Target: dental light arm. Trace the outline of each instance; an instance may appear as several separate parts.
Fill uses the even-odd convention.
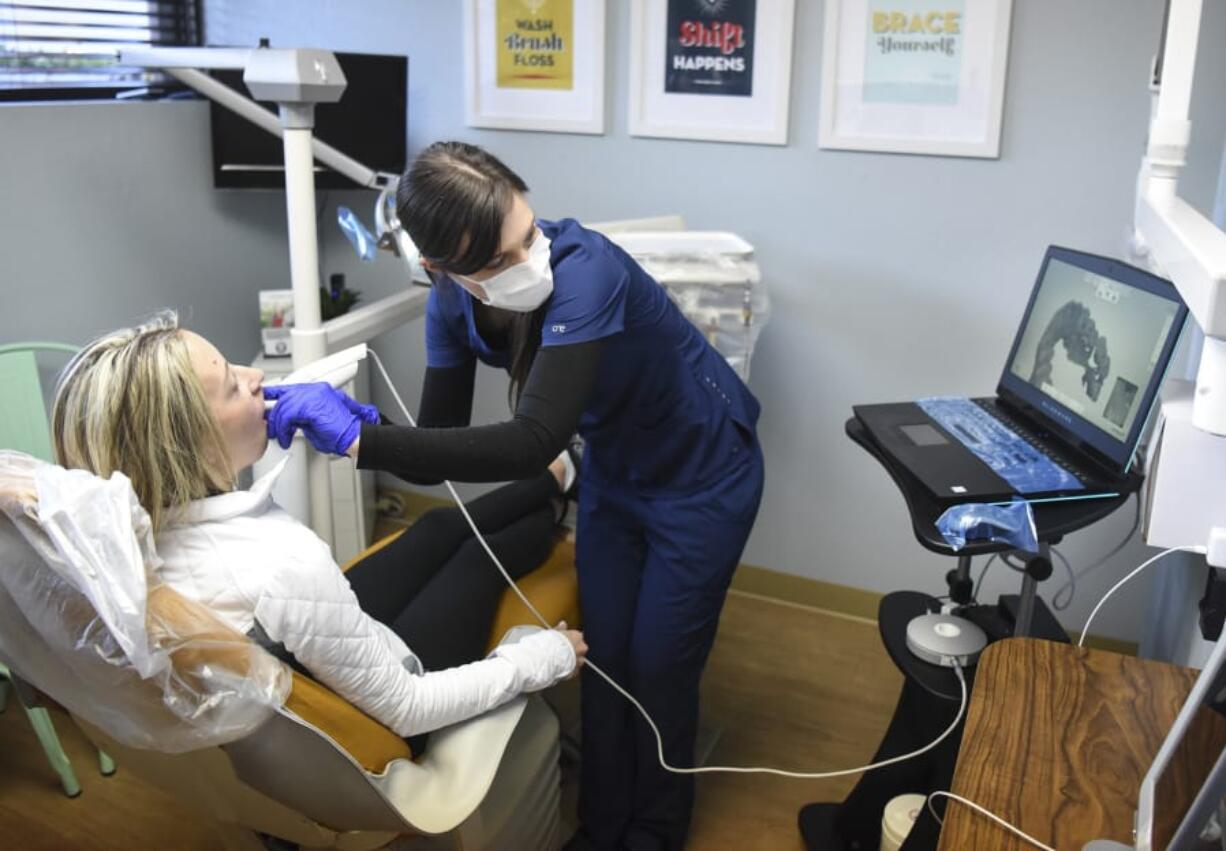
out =
[[[210,76],[201,69],[247,70],[253,54],[275,52],[268,48],[242,49],[212,48],[142,48],[120,51],[119,60],[122,65],[159,68],[185,85],[243,118],[271,135],[284,140],[284,129],[278,115]],[[425,278],[417,265],[418,254],[414,245],[401,227],[395,212],[395,193],[399,175],[373,170],[322,140],[311,137],[311,151],[313,158],[365,188],[379,191],[374,210],[378,245],[403,259],[416,279]],[[320,51],[293,51],[300,53],[324,53]],[[330,339],[329,348],[345,343],[335,343]],[[384,309],[395,305],[381,304]]]
[[[1148,251],[1154,264],[1174,283],[1205,336],[1193,407],[1193,424],[1201,430],[1226,436],[1226,234],[1177,195],[1179,174],[1185,163],[1190,132],[1189,109],[1203,0],[1170,0],[1157,100],[1141,170],[1135,216],[1136,237],[1140,248]]]
[[[399,177],[395,174],[373,170],[318,138],[312,137],[311,150],[314,158],[362,187],[379,191],[374,210],[379,246],[391,251],[406,261],[412,273],[416,272],[417,250],[401,227],[395,213],[395,190]],[[223,51],[226,56],[211,60],[208,55],[215,49],[189,50],[190,56],[162,61],[181,61],[188,67],[162,66],[166,72],[189,87],[276,137],[284,139],[283,127],[277,115],[205,73],[200,68],[242,69],[246,67],[246,59],[253,51]],[[147,64],[158,59],[166,49],[123,52],[123,64]]]
[[[284,138],[283,128],[277,115],[210,76],[201,69],[247,70],[252,56],[259,53],[286,53],[268,48],[242,49],[208,48],[146,48],[120,51],[120,61],[122,65],[159,68],[189,87],[278,138]],[[364,188],[380,190],[395,186],[399,176],[390,173],[374,171],[323,141],[313,137],[311,145],[313,157]],[[325,51],[292,51],[307,54],[321,54]]]
[[[1138,175],[1134,243],[1140,253],[1148,253],[1150,262],[1173,282],[1205,336],[1191,405],[1170,399],[1163,406],[1165,419],[1156,456],[1158,465],[1151,473],[1146,542],[1152,546],[1205,546],[1209,564],[1226,568],[1226,498],[1219,488],[1204,488],[1211,470],[1226,468],[1226,234],[1177,195],[1179,176],[1186,159],[1190,129],[1189,112],[1203,0],[1168,0],[1164,42],[1153,73],[1158,95],[1153,106],[1147,150]]]

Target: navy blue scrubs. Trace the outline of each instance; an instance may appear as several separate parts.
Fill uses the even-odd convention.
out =
[[[597,384],[577,428],[587,444],[580,473],[577,556],[584,631],[592,660],[639,699],[660,727],[666,759],[675,766],[691,766],[698,718],[699,679],[713,642],[724,597],[756,516],[763,485],[763,461],[755,430],[760,407],[743,382],[671,301],[662,287],[616,245],[570,220],[537,222],[550,241],[554,291],[545,305],[542,347],[603,341]],[[587,839],[600,848],[682,848],[693,800],[693,777],[666,773],[657,762],[655,737],[635,709],[589,670],[582,680],[583,743],[580,814]],[[457,367],[476,357],[488,365],[506,368],[509,353],[491,349],[476,330],[472,296],[451,281],[432,288],[427,311],[427,359],[429,367]]]

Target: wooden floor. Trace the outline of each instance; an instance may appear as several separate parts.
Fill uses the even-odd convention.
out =
[[[882,647],[876,624],[735,593],[729,596],[703,686],[703,726],[723,730],[710,764],[768,766],[808,772],[828,771],[866,764],[871,758],[889,722],[903,680]],[[720,774],[698,777],[691,847],[695,849],[802,849],[795,817],[800,806],[811,801],[842,799],[856,783],[856,777],[819,781],[803,781],[772,776]]]
[[[728,600],[703,687],[703,726],[721,731],[710,761],[716,764],[763,765],[807,771],[827,770],[863,764],[871,756],[892,712],[902,679],[884,653],[874,624],[733,592]],[[19,705],[10,697],[8,710],[0,715],[0,848],[28,851],[83,849],[202,851],[219,847],[210,820],[125,772],[123,766],[109,779],[98,775],[95,752],[65,714],[53,712],[58,733],[73,763],[84,792],[72,801],[64,796]],[[690,847],[696,850],[802,849],[796,826],[796,809],[810,800],[838,800],[855,784],[855,777],[824,781],[799,781],[759,775],[699,776]]]

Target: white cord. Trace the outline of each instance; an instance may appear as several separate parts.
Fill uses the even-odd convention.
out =
[[[1117,582],[1100,600],[1089,615],[1078,642],[1078,647],[1083,646],[1091,624],[1095,616],[1105,603],[1118,589],[1151,564],[1156,561],[1174,552],[1181,551],[1194,552],[1204,554],[1207,549],[1202,546],[1189,545],[1169,548],[1148,559]]]
[[[932,750],[949,736],[961,721],[967,706],[968,692],[963,670],[955,663],[954,670],[961,687],[961,702],[956,718],[943,733],[929,744],[913,752],[861,767],[827,772],[798,772],[766,767],[734,767],[706,766],[689,768],[672,766],[665,760],[661,733],[652,718],[639,701],[590,660],[585,660],[584,664],[604,680],[635,707],[649,725],[657,741],[657,755],[660,765],[667,771],[678,774],[723,773],[760,773],[800,779],[825,779],[861,773],[905,761]],[[513,580],[483,537],[451,482],[445,480],[444,484],[481,545],[500,572],[506,582],[542,626],[547,629],[553,628],[529,600]],[[401,411],[411,425],[416,426],[416,422],[402,400],[377,354],[368,347],[368,353],[377,367]]]
[[[1066,583],[1051,597],[1052,607],[1057,611],[1064,611],[1071,604],[1076,592],[1077,574],[1073,571],[1070,561],[1054,546],[1050,546],[1050,553],[1062,563],[1068,575]],[[1061,593],[1064,589],[1068,589],[1068,597],[1062,604],[1060,601]]]
[[[975,583],[972,594],[972,598],[975,603],[978,603],[978,597],[981,590],[984,579],[991,565],[998,559],[1008,567],[1016,572],[1025,573],[1026,567],[1016,565],[1010,560],[1008,552],[999,552],[991,555],[981,570],[978,578]]]
[[[937,815],[932,802],[935,797],[944,797],[956,801],[977,811],[1024,840],[1045,851],[1055,851],[1055,849],[1037,840],[981,806],[958,795],[943,791],[933,791],[927,798],[928,809],[939,824],[943,825],[942,819]]]
[[[1142,504],[1139,490],[1135,493],[1136,509],[1133,523],[1128,532],[1120,542],[1104,555],[1089,565],[1081,568],[1070,575],[1067,581],[1057,589],[1051,598],[1053,608],[1059,611],[1064,611],[1069,607],[1076,592],[1076,583],[1108,562],[1128,545],[1140,526]],[[1066,559],[1052,546],[1052,552],[1068,564]]]

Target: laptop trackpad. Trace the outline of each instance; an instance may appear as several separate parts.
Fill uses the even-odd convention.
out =
[[[940,431],[930,424],[926,423],[905,424],[898,427],[904,436],[915,446],[932,446],[945,445],[950,442]]]

